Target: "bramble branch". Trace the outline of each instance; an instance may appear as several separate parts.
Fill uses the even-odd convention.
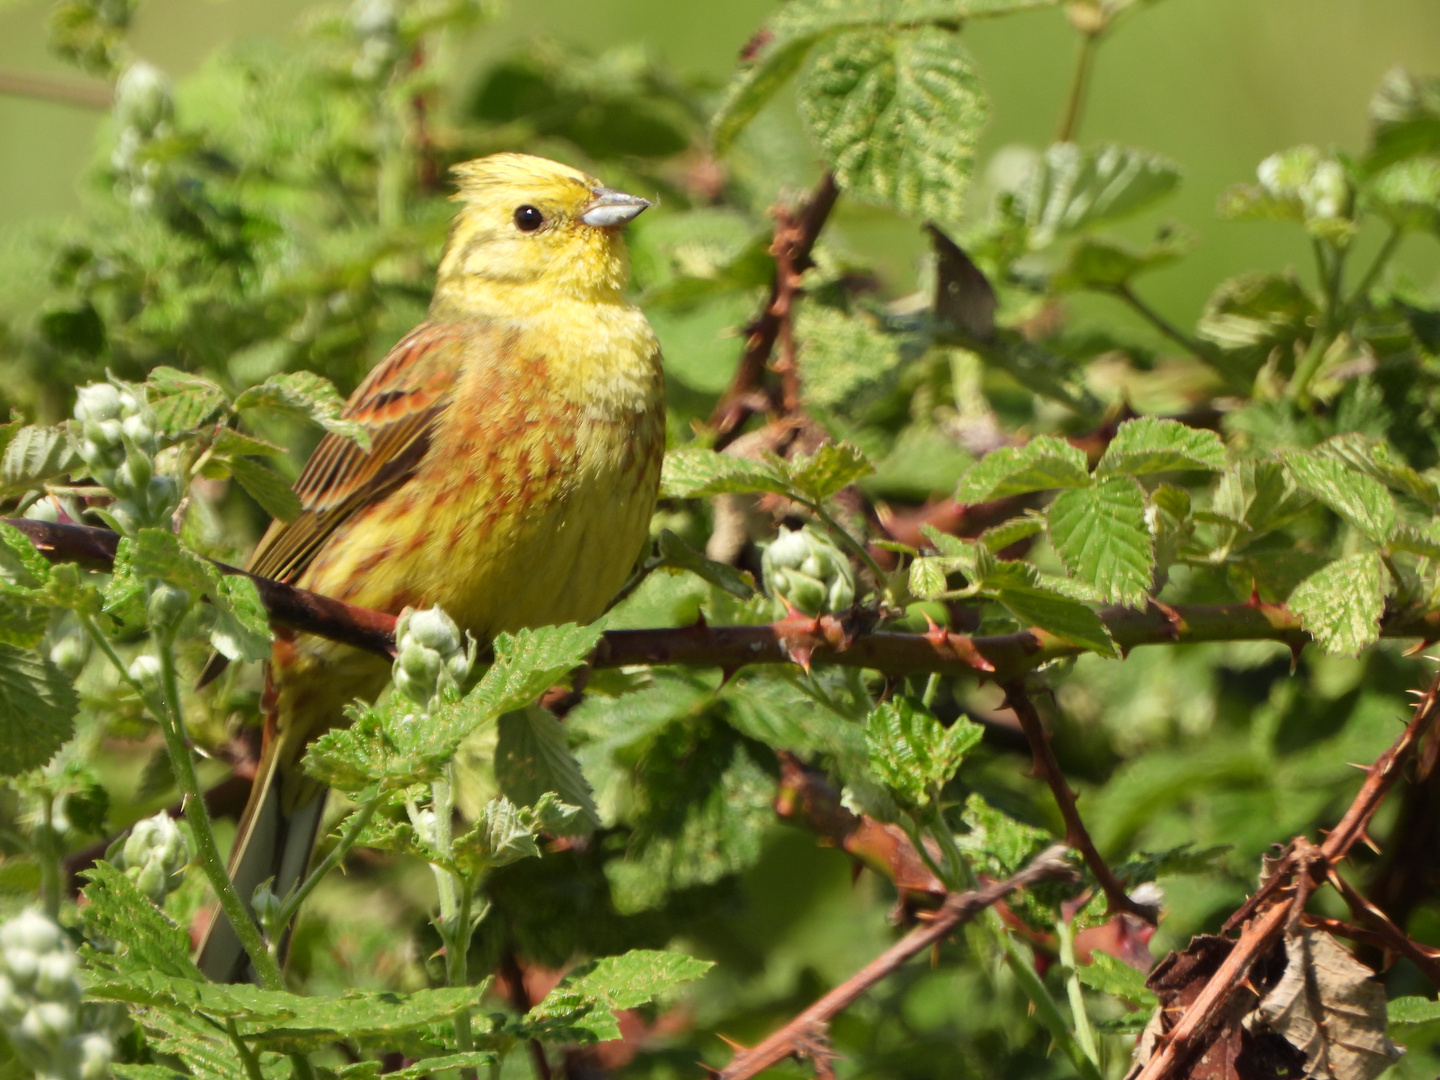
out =
[[[962,925],[1015,892],[1040,883],[1064,878],[1073,875],[1064,847],[1057,845],[1040,854],[1031,864],[1007,880],[978,890],[949,895],[929,923],[916,929],[820,999],[754,1048],[742,1050],[718,1075],[720,1080],[745,1080],[794,1055],[819,1058],[825,1054],[824,1033],[830,1020],[912,957],[941,942]]]
[[[709,626],[701,623],[686,627],[606,631],[589,663],[599,669],[641,664],[707,666],[734,669],[754,664],[838,665],[876,670],[896,676],[936,673],[989,679],[1003,685],[1045,663],[1082,654],[1087,650],[1038,627],[1006,635],[976,636],[947,632],[938,627],[924,634],[860,630],[849,616],[826,615],[816,618],[796,615],[770,624]],[[1141,645],[1242,641],[1275,641],[1298,651],[1311,641],[1296,617],[1280,605],[1256,601],[1232,604],[1103,609],[1098,613],[1122,653]],[[354,606],[217,562],[221,571],[251,577],[274,624],[393,658],[395,615]],[[109,530],[15,518],[0,519],[26,534],[48,559],[109,570],[119,538]],[[1440,639],[1440,613],[1408,608],[1387,613],[1380,624],[1383,637]]]
[[[1132,1080],[1165,1080],[1182,1075],[1187,1062],[1206,1049],[1216,1020],[1223,1015],[1228,1001],[1245,983],[1252,966],[1275,946],[1287,927],[1298,920],[1313,889],[1324,883],[1357,842],[1365,839],[1368,823],[1402,772],[1403,767],[1440,715],[1440,674],[1436,675],[1401,735],[1368,769],[1365,781],[1340,822],[1317,848],[1302,836],[1295,839],[1265,885],[1227,922],[1227,926],[1245,924],[1241,936],[1209,981],[1157,1046],[1156,1051]],[[1427,976],[1435,965],[1421,965]]]
[[[786,212],[777,215],[775,244],[785,244],[785,250],[777,256],[777,268],[764,309],[747,330],[744,348],[731,383],[719,400],[708,422],[716,435],[714,447],[718,450],[734,439],[747,419],[770,405],[770,398],[764,388],[766,368],[778,337],[789,319],[795,277],[809,267],[811,250],[838,197],[838,188],[832,174],[826,172],[802,210],[793,218]]]

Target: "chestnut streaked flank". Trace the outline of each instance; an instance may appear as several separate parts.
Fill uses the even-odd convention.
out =
[[[304,510],[293,522],[273,524],[255,550],[248,569],[368,609],[440,606],[483,643],[502,631],[598,617],[640,556],[655,503],[664,443],[664,393],[658,344],[642,312],[623,296],[630,264],[619,228],[651,205],[564,165],[527,155],[499,154],[456,167],[458,210],[441,258],[430,314],[377,365],[348,401],[344,416],[365,425],[372,449],[332,435],[323,438],[294,486]],[[389,679],[389,664],[373,655],[307,635],[282,634],[274,644],[267,680],[265,748],[231,859],[231,875],[243,899],[270,876],[280,896],[304,873],[324,800],[322,788],[297,767],[308,742],[342,720],[346,703],[378,693]],[[215,980],[243,979],[248,964],[232,929],[221,916],[202,949],[200,965]]]

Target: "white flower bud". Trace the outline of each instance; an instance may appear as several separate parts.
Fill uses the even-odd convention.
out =
[[[89,638],[82,634],[68,634],[55,642],[49,652],[50,661],[68,678],[74,679],[83,668],[89,656],[90,646]]]
[[[165,896],[183,884],[183,871],[189,860],[188,844],[176,821],[163,811],[153,817],[137,822],[114,860],[141,892],[158,905],[163,904]]]
[[[24,999],[20,997],[12,980],[6,975],[0,973],[0,1020],[7,1025],[13,1025],[19,1022],[27,1010],[28,1006]]]
[[[74,1008],[55,1001],[40,1001],[31,1007],[19,1024],[19,1033],[45,1046],[55,1047],[73,1031],[76,1017]]]
[[[170,627],[187,612],[190,605],[191,595],[188,590],[161,583],[155,587],[147,601],[147,615],[152,625],[163,627]]]
[[[145,135],[152,134],[173,116],[173,98],[168,79],[159,69],[143,61],[135,61],[129,65],[117,81],[115,88],[115,114],[121,125]]]
[[[12,949],[27,949],[33,952],[48,952],[59,946],[64,937],[58,925],[51,919],[34,908],[23,911],[0,926],[0,948],[7,960]]]
[[[27,992],[31,990],[38,974],[40,954],[29,948],[17,945],[5,948],[4,961],[15,986],[19,990]]]
[[[152,476],[147,486],[147,503],[154,520],[168,516],[178,504],[179,498],[178,486],[175,480],[168,476]]]
[[[853,572],[848,561],[829,539],[806,528],[793,532],[782,526],[776,539],[766,548],[762,557],[762,566],[767,592],[802,612],[812,615],[841,610],[853,604],[855,592]]]
[[[121,400],[118,390],[110,383],[94,383],[78,389],[74,414],[76,419],[84,423],[119,419],[121,412]]]
[[[113,1045],[109,1037],[99,1032],[89,1032],[78,1039],[78,1080],[100,1080],[108,1074],[109,1066],[113,1056]]]
[[[161,664],[159,658],[151,654],[141,654],[131,663],[127,671],[128,675],[143,688],[148,690],[159,686],[161,674]]]
[[[407,612],[397,624],[397,643],[402,650],[405,646],[400,643],[408,639],[435,651],[447,658],[462,647],[462,639],[458,625],[439,607]]]
[[[123,433],[127,436],[138,446],[152,446],[156,436],[153,418],[147,408],[143,411],[137,411],[125,417],[121,423]]]

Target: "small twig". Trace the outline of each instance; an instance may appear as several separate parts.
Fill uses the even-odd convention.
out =
[[[1276,900],[1250,920],[1234,948],[1133,1080],[1164,1080],[1181,1075],[1186,1062],[1205,1049],[1212,1026],[1234,993],[1242,986],[1252,965],[1273,948],[1297,914],[1307,892],[1297,888],[1294,898]],[[1436,676],[1403,732],[1367,771],[1366,779],[1345,815],[1317,849],[1298,838],[1266,886],[1272,895],[1280,891],[1285,879],[1292,878],[1298,869],[1307,875],[1321,869],[1327,875],[1365,835],[1367,825],[1420,740],[1430,731],[1440,713],[1440,674]]]
[[[1158,331],[1174,342],[1191,355],[1203,361],[1208,359],[1201,345],[1182,331],[1138,296],[1127,284],[1121,284],[1113,289],[1114,295],[1121,299]]]
[[[777,271],[765,306],[759,317],[748,327],[743,351],[730,385],[722,395],[711,415],[709,425],[715,432],[715,446],[717,450],[735,439],[746,419],[757,411],[757,395],[761,401],[768,401],[768,396],[762,396],[766,368],[784,321],[773,310],[781,291],[782,274],[777,261]],[[788,249],[788,259],[792,273],[802,273],[810,264],[810,255],[814,244],[834,205],[839,192],[832,174],[826,173],[795,220],[794,242]]]
[[[1050,743],[1050,738],[1037,711],[1021,683],[1017,681],[1008,685],[1005,690],[1007,704],[1015,713],[1030,745],[1037,773],[1044,778],[1053,793],[1066,827],[1066,843],[1080,854],[1106,896],[1110,913],[1122,912],[1134,915],[1153,926],[1156,919],[1155,911],[1134,902],[1126,893],[1123,885],[1098,852],[1078,812],[1075,802],[1075,794],[1068,786]]]
[[[803,232],[788,209],[782,206],[775,209],[776,227],[770,252],[776,259],[774,299],[767,313],[779,320],[780,354],[771,367],[781,380],[780,409],[784,416],[796,414],[801,408],[801,386],[794,334],[794,300],[800,289],[801,275],[795,261],[795,252],[804,241]]]
[[[99,82],[85,81],[49,74],[0,69],[0,95],[16,96],[91,109],[108,110],[113,104],[113,91],[109,85]]]
[[[925,952],[983,911],[1017,891],[1045,881],[1060,879],[1072,873],[1063,847],[1055,846],[1042,853],[1028,866],[1006,881],[975,891],[949,895],[929,924],[919,927],[755,1047],[738,1053],[718,1075],[720,1080],[745,1080],[797,1053],[809,1052],[815,1031],[822,1031],[831,1019],[915,955]]]
[[[1379,908],[1361,894],[1332,867],[1328,874],[1328,879],[1346,901],[1357,921],[1364,923],[1384,942],[1384,947],[1407,958],[1436,986],[1440,988],[1440,953],[1420,945],[1408,936]]]
[[[1059,143],[1072,142],[1077,136],[1090,81],[1095,52],[1102,33],[1102,28],[1082,33],[1079,41],[1076,61],[1063,114],[1057,128],[1054,141]]]

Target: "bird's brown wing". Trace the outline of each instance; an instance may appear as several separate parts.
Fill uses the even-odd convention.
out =
[[[247,569],[266,578],[294,582],[337,528],[360,511],[390,494],[411,478],[428,451],[435,425],[450,401],[467,340],[481,328],[474,325],[424,322],[396,345],[356,389],[341,415],[362,425],[371,438],[368,451],[349,438],[328,434],[320,441],[294,486],[303,510],[291,522],[274,521],[253,552]],[[204,686],[225,668],[225,658],[216,654],[203,671],[198,685]]]

